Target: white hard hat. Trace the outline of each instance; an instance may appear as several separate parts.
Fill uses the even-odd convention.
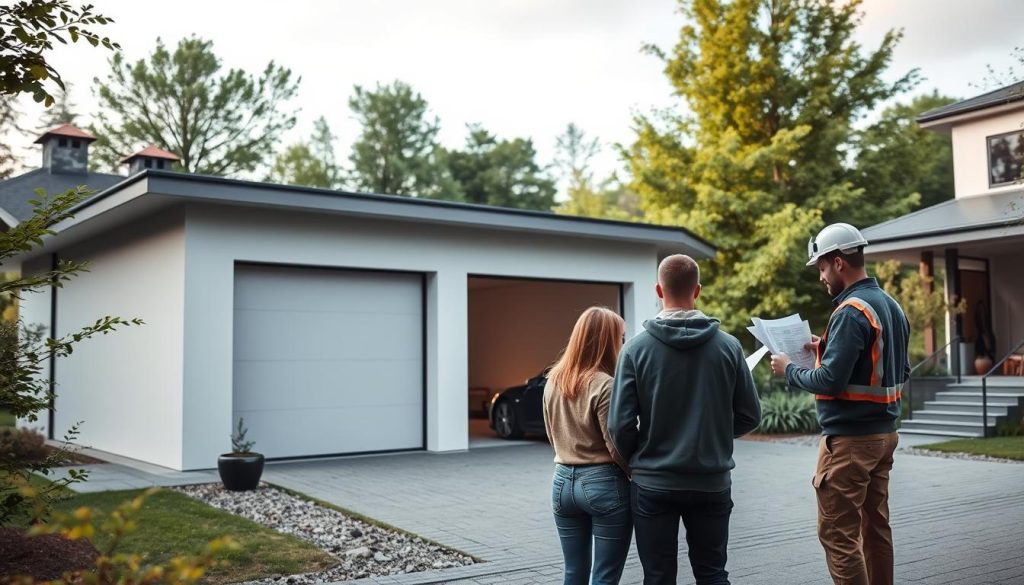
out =
[[[814,266],[819,258],[834,251],[838,250],[844,254],[852,254],[868,244],[867,241],[858,229],[848,223],[836,223],[827,226],[820,231],[817,236],[810,239],[808,243],[808,255],[809,259],[806,266]]]

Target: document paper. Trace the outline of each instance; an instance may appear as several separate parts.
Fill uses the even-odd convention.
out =
[[[802,320],[797,313],[781,319],[769,320],[753,318],[753,326],[746,329],[773,354],[785,354],[799,367],[813,369],[816,364],[816,355],[803,347],[811,342],[812,338],[809,324],[806,320]],[[754,357],[755,353],[747,360]]]

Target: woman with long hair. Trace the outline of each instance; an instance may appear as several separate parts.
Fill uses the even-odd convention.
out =
[[[552,497],[552,507],[565,561],[564,585],[617,584],[620,580],[632,536],[632,519],[629,502],[629,488],[626,463],[617,454],[607,433],[607,417],[615,364],[624,340],[624,321],[618,314],[604,307],[591,307],[584,311],[577,321],[562,356],[549,372],[543,403],[545,427],[555,451]]]

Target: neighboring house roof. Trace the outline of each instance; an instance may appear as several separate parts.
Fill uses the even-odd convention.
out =
[[[1009,103],[1024,100],[1024,80],[996,90],[922,113],[917,118],[918,123],[923,124],[933,122],[945,118]]]
[[[870,246],[874,244],[979,230],[1016,224],[1021,222],[1024,217],[1024,189],[994,194],[961,198],[947,201],[868,228],[862,231]]]
[[[159,148],[154,145],[150,145],[145,148],[127,156],[121,159],[122,164],[138,157],[144,157],[162,159],[174,161],[179,161],[180,157],[168,151]]]
[[[4,181],[0,181],[0,217],[9,227],[32,216],[33,208],[28,202],[38,197],[35,191],[41,188],[48,195],[58,194],[81,185],[85,185],[98,192],[106,189],[127,178],[123,176],[99,173],[76,174],[72,173],[52,173],[45,169],[36,169]],[[14,224],[9,221],[14,218]]]
[[[96,137],[86,132],[71,124],[62,124],[42,134],[35,142],[36,144],[44,142],[47,136],[53,135],[84,139],[91,142],[96,140]]]

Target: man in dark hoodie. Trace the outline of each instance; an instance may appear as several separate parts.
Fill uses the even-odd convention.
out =
[[[653,320],[643,322],[644,331],[628,341],[620,353],[610,403],[607,431],[620,455],[629,462],[632,473],[631,496],[637,548],[644,571],[644,585],[676,583],[679,523],[681,519],[685,528],[691,566],[697,584],[729,584],[726,567],[729,520],[732,508],[730,471],[735,465],[732,458],[734,438],[754,430],[760,422],[760,403],[739,342],[718,328],[720,321],[694,309],[701,290],[698,264],[685,254],[665,258],[659,266],[656,290],[664,308]]]

